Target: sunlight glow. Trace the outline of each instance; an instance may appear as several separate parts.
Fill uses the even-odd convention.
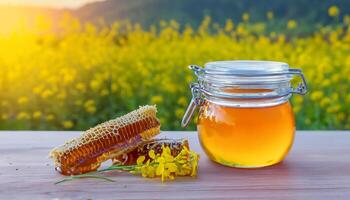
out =
[[[23,6],[38,6],[43,7],[62,8],[77,8],[82,6],[87,3],[98,1],[102,1],[100,0],[58,0],[60,1],[52,0],[0,0],[0,6],[7,5],[15,6],[19,5]]]

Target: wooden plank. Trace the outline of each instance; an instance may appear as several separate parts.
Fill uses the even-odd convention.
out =
[[[191,147],[201,154],[198,178],[183,177],[171,182],[162,183],[157,179],[145,179],[128,174],[112,173],[108,175],[117,181],[115,183],[86,179],[59,185],[52,184],[63,177],[54,171],[52,162],[47,155],[51,148],[62,143],[68,139],[81,134],[77,132],[36,132],[26,131],[22,132],[2,131],[0,135],[0,199],[350,199],[350,132],[314,132],[298,132],[294,146],[290,154],[283,163],[270,167],[259,169],[237,169],[221,166],[209,161],[199,146],[196,133],[192,132],[163,132],[162,135],[171,138],[189,137]]]

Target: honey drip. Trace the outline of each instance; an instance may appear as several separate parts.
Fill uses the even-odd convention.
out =
[[[228,107],[218,105],[207,102],[201,108],[199,117],[198,126],[199,137],[202,147],[212,160],[225,165],[230,166],[246,168],[268,166],[280,162],[287,154],[293,142],[295,129],[295,123],[291,107],[288,101],[284,103],[276,106],[259,108],[250,108]]]
[[[124,116],[99,125],[87,131],[81,136],[70,141],[52,150],[51,155],[55,161],[56,169],[64,175],[74,175],[96,170],[100,166],[102,162],[132,150],[142,143],[149,140],[160,132],[160,125],[159,121],[156,117],[156,109],[152,106],[145,106]]]

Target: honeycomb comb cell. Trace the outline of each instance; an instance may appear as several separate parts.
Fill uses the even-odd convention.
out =
[[[152,139],[156,135],[160,133],[160,123],[156,116],[157,111],[156,106],[152,106],[146,105],[125,115],[98,125],[86,131],[80,136],[69,141],[62,145],[55,148],[50,152],[50,156],[54,161],[56,170],[65,175],[76,175],[96,170],[100,167],[101,163],[105,161],[131,151],[141,144]]]

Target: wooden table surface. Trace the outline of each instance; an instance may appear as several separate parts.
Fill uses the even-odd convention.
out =
[[[195,132],[163,132],[162,136],[173,138],[187,137],[190,141],[191,148],[199,152],[201,156],[197,178],[183,177],[171,182],[161,183],[159,179],[146,179],[126,173],[122,174],[113,173],[108,176],[112,178],[117,182],[108,182],[92,179],[79,180],[58,185],[53,184],[64,177],[54,170],[52,161],[47,156],[51,148],[62,143],[68,139],[81,134],[77,132],[38,132],[24,131],[20,132],[2,131],[0,135],[0,199],[318,199],[350,199],[350,132],[330,131],[326,132],[314,131],[298,131],[292,150],[283,163],[274,166],[258,169],[237,169],[221,166],[209,161],[201,149]]]

